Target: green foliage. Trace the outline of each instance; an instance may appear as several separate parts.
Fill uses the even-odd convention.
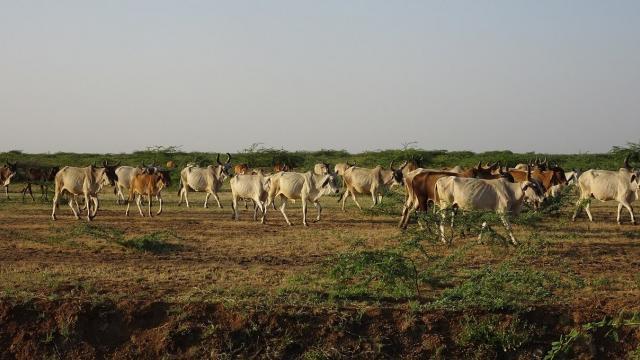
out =
[[[551,347],[545,356],[543,360],[552,360],[560,358],[564,358],[571,354],[574,346],[578,341],[586,341],[590,342],[595,335],[616,342],[620,342],[619,331],[624,327],[640,327],[640,312],[627,313],[623,310],[616,318],[610,318],[606,316],[601,320],[596,322],[590,322],[583,325],[578,329],[574,328],[566,335],[562,334],[559,340],[552,342]]]
[[[134,249],[139,251],[155,253],[163,253],[181,249],[181,245],[170,243],[168,240],[177,236],[167,231],[157,231],[149,234],[129,239],[123,239],[116,241],[121,245],[125,247]]]
[[[497,315],[491,315],[480,319],[474,317],[466,316],[462,323],[462,327],[457,337],[456,342],[463,347],[476,350],[479,348],[489,348],[494,354],[514,352],[530,341],[534,327],[519,318],[515,317],[510,320],[501,320],[501,317]]]
[[[520,267],[516,266],[517,261],[507,261],[497,267],[487,266],[472,272],[469,278],[458,286],[444,290],[441,296],[431,304],[431,308],[440,308],[458,310],[473,308],[491,310],[517,310],[534,303],[547,303],[553,294],[553,290],[559,286],[557,278],[548,273],[524,266]]]
[[[394,250],[367,250],[343,253],[338,255],[329,261],[328,268],[328,274],[333,281],[331,295],[340,298],[369,297],[378,298],[389,297],[396,298],[416,296],[417,292],[417,271],[413,261]]]

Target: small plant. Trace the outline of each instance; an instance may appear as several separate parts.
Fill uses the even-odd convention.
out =
[[[462,324],[462,328],[459,333],[457,341],[462,347],[470,347],[487,346],[497,353],[503,353],[514,352],[529,341],[533,327],[526,322],[516,318],[502,322],[498,315],[492,315],[482,319],[466,316]]]

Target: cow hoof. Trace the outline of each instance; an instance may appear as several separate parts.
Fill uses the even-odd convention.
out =
[[[56,216],[53,216],[51,217],[53,221],[56,221]]]

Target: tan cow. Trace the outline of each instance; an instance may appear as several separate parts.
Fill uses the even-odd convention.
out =
[[[151,210],[152,204],[152,198],[155,196],[159,203],[159,207],[157,215],[161,215],[163,208],[163,200],[161,196],[161,191],[170,184],[170,180],[166,173],[157,171],[151,174],[145,173],[136,174],[133,178],[131,182],[125,215],[129,215],[130,204],[135,198],[139,213],[143,218],[144,216],[141,205],[143,195],[148,197],[148,216],[153,217]]]

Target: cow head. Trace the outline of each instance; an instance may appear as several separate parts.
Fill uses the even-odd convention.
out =
[[[525,199],[533,203],[535,209],[537,209],[544,200],[545,196],[545,190],[543,186],[536,180],[532,179],[531,174],[531,166],[527,166],[527,180],[520,183],[522,191],[525,195]]]
[[[552,179],[552,185],[558,185],[562,184],[565,185],[569,182],[564,171],[558,164],[553,164],[549,166],[548,167],[548,171],[552,171],[553,172]]]
[[[226,153],[227,157],[227,160],[223,164],[220,160],[220,155],[218,152],[217,156],[216,161],[219,166],[220,166],[221,170],[221,174],[222,174],[226,177],[230,177],[231,163],[231,155],[228,153]]]
[[[60,169],[58,166],[56,166],[49,168],[45,173],[45,177],[47,181],[51,181],[55,180],[55,177],[57,173],[58,173]]]
[[[334,194],[338,194],[340,190],[340,189],[337,184],[336,178],[333,174],[328,174],[323,177],[322,178],[320,182],[320,191],[323,195]]]
[[[116,169],[120,166],[120,162],[114,165],[109,165],[107,161],[103,161],[102,165],[105,171],[104,172],[108,180],[108,185],[113,186],[117,182],[118,178],[116,173]]]
[[[509,171],[508,165],[503,168],[501,165],[498,170],[498,174],[500,177],[501,178],[507,181],[512,183],[516,181],[515,180],[513,176]]]
[[[393,184],[391,185],[403,185],[404,183],[404,175],[403,170],[407,167],[408,163],[408,161],[406,161],[398,168],[397,169],[393,167],[393,161],[391,161],[390,166],[390,170],[392,171],[393,179]]]

